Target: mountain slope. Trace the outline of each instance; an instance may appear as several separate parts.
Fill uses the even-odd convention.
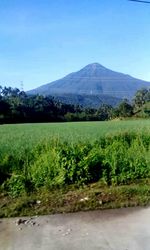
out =
[[[82,69],[76,72],[70,74],[61,79],[55,81],[39,87],[35,89],[28,92],[30,94],[35,94],[52,95],[57,94],[61,95],[66,94],[91,95],[104,95],[111,96],[119,98],[126,98],[131,99],[137,90],[143,87],[150,87],[150,83],[148,82],[137,79],[125,74],[119,73],[108,69],[101,65],[97,63],[93,63],[88,65]]]
[[[55,99],[63,103],[77,105],[81,105],[79,106],[86,107],[99,108],[102,104],[106,104],[110,105],[114,107],[118,105],[118,104],[123,100],[115,97],[113,97],[106,95],[91,95],[81,94],[83,95],[75,94],[61,94],[63,95],[58,94],[54,94]]]

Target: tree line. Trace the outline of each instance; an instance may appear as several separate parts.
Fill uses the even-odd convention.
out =
[[[150,117],[150,90],[146,89],[142,89],[137,91],[131,103],[125,99],[116,107],[111,106],[106,104],[102,104],[98,109],[81,107],[80,105],[74,105],[62,103],[51,96],[33,95],[28,95],[23,91],[19,90],[18,88],[4,87],[0,86],[0,123],[16,123],[39,122],[54,122],[77,121],[101,121],[108,120],[120,117],[130,117],[135,116]]]

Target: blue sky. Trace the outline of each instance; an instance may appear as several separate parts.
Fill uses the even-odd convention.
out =
[[[21,80],[23,81],[25,90],[31,89],[62,77],[69,73],[76,71],[88,64],[93,62],[97,62],[113,70],[129,74],[138,78],[150,81],[150,5],[131,2],[127,0],[45,0],[0,0],[0,84],[15,87],[20,87]]]

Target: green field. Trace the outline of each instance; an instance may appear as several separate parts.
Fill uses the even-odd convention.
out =
[[[42,141],[49,141],[55,138],[61,141],[67,141],[70,143],[75,143],[79,141],[85,142],[89,140],[91,142],[97,140],[101,137],[108,135],[112,135],[117,133],[126,132],[136,132],[137,134],[143,132],[143,131],[150,134],[150,120],[127,120],[127,121],[91,122],[79,122],[65,123],[31,124],[7,125],[0,126],[0,152],[8,151],[9,152],[19,153],[31,148]]]
[[[149,191],[150,175],[150,120],[126,120],[122,121],[94,122],[61,123],[4,125],[0,126],[0,216],[13,216],[34,214],[35,209],[40,214],[52,212],[75,211],[87,209],[117,207],[123,206],[148,204],[150,199]],[[81,204],[77,196],[87,196],[91,197],[88,203]],[[42,207],[36,206],[36,200],[42,200]],[[103,204],[99,205],[99,198],[103,200]]]

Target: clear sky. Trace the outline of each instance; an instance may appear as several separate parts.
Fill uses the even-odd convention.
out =
[[[131,2],[127,0],[0,0],[0,84],[15,87],[20,87],[21,80],[23,81],[25,90],[31,89],[62,77],[69,73],[80,69],[89,63],[98,62],[104,66],[119,72],[127,73],[138,78],[150,81],[150,4],[144,4]]]

